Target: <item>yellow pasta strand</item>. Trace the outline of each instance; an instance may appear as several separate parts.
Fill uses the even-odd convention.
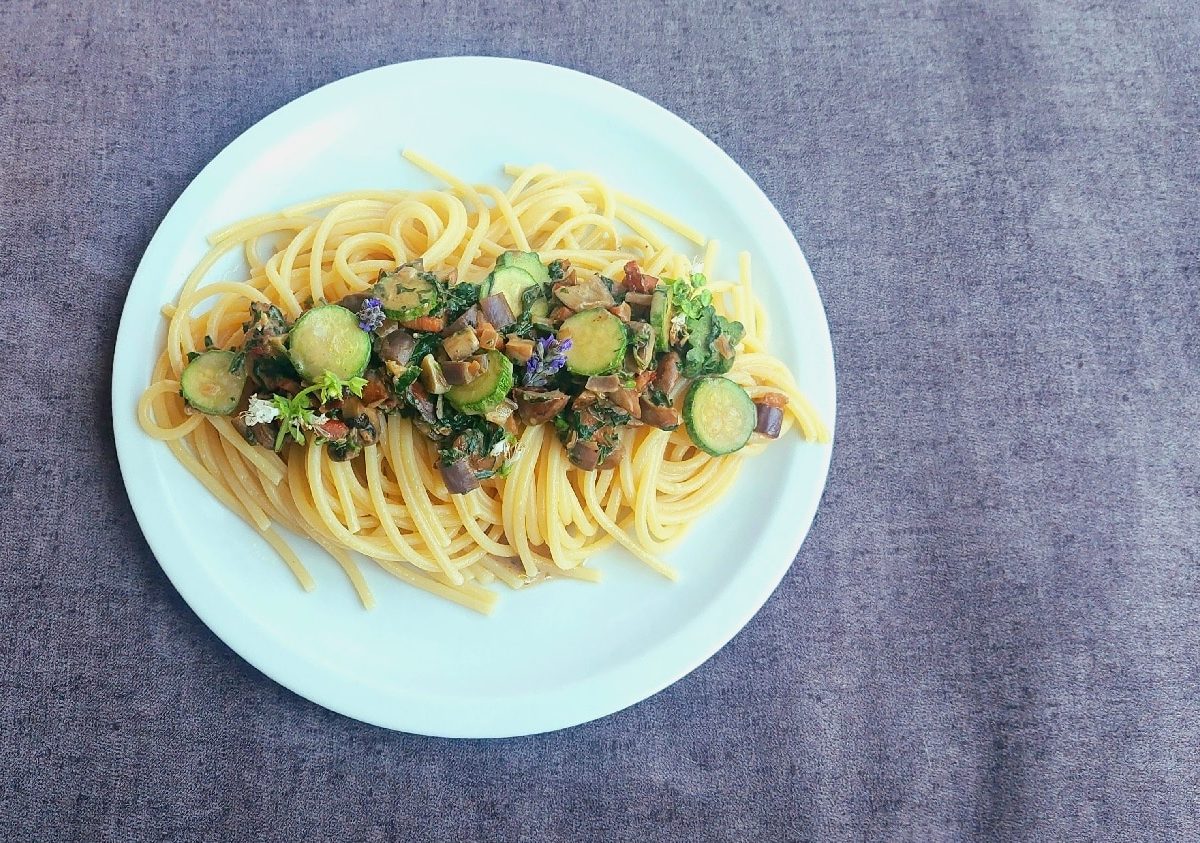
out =
[[[549,424],[523,429],[504,472],[465,495],[450,495],[435,464],[437,448],[408,420],[392,415],[381,418],[377,441],[352,462],[336,462],[317,441],[287,445],[280,455],[247,441],[232,419],[195,413],[181,397],[179,379],[190,353],[204,347],[207,337],[226,348],[240,345],[251,302],[276,305],[290,320],[300,315],[307,299],[332,301],[369,289],[380,272],[419,257],[431,271],[455,270],[460,280],[480,282],[504,250],[537,251],[543,261],[568,260],[577,272],[621,278],[627,261],[636,261],[648,275],[680,276],[697,269],[709,276],[714,305],[723,316],[743,322],[746,334],[729,376],[753,397],[785,395],[784,435],[794,428],[810,442],[829,442],[829,430],[781,361],[767,353],[767,315],[753,293],[750,256],[739,254],[737,279],[716,278],[719,243],[640,199],[614,190],[592,174],[536,166],[504,168],[513,179],[509,188],[470,184],[416,153],[405,151],[405,159],[446,184],[445,190],[362,190],[323,197],[228,226],[210,237],[211,249],[184,282],[177,301],[161,309],[168,326],[165,347],[136,409],[145,433],[166,443],[175,456],[220,502],[248,522],[279,555],[305,591],[315,588],[314,578],[276,527],[307,537],[323,548],[346,574],[364,608],[376,604],[357,561],[365,556],[398,580],[481,613],[492,611],[497,583],[517,590],[556,576],[598,583],[602,572],[584,563],[615,542],[665,578],[679,575],[661,556],[734,483],[743,462],[764,448],[757,440],[737,454],[715,459],[694,446],[681,428],[671,433],[643,426],[626,431],[616,466],[588,472],[572,464]],[[243,256],[249,271],[245,280],[208,277],[230,251]],[[671,236],[692,242],[701,252],[684,254],[669,246]]]

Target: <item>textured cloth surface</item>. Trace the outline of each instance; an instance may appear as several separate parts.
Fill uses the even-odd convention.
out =
[[[1195,437],[1200,379],[1200,23],[1192,2],[698,2],[678,5],[496,2],[199,3],[8,1],[0,5],[0,275],[4,282],[0,344],[0,840],[568,840],[1195,839],[1200,830],[1200,602],[1195,541],[1200,525]],[[761,613],[716,658],[668,690],[618,715],[556,734],[502,741],[452,742],[387,732],[322,710],[259,675],[206,630],[172,589],[141,537],[118,477],[108,410],[110,361],[121,303],[143,249],[173,200],[211,157],[256,119],[318,85],[388,61],[449,54],[502,54],[562,64],[609,79],[662,103],[715,139],[764,187],[804,246],[826,302],[839,366],[838,438],[826,498],[798,561]]]

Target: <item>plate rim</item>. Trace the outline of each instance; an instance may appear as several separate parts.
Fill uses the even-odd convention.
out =
[[[837,418],[837,382],[834,352],[823,300],[803,252],[785,219],[759,186],[731,156],[686,120],[645,96],[597,76],[561,66],[516,58],[471,55],[437,57],[381,65],[340,78],[298,96],[255,121],[207,162],[172,203],[146,246],[126,293],[114,346],[111,396],[114,437],[122,481],[139,526],[160,568],[189,608],[232,651],[268,678],[307,700],[353,719],[409,733],[451,738],[503,738],[557,731],[614,714],[657,694],[708,661],[746,626],[772,595],[796,559],[827,489]],[[304,687],[287,665],[295,660],[289,651],[258,647],[246,640],[244,629],[258,625],[257,619],[240,614],[231,618],[219,605],[195,599],[181,569],[162,560],[169,557],[164,536],[147,527],[142,493],[131,478],[132,436],[145,436],[119,391],[122,351],[133,343],[129,299],[142,274],[148,273],[147,258],[155,253],[158,242],[169,238],[172,218],[199,194],[208,176],[262,135],[269,135],[274,125],[305,103],[332,96],[340,88],[360,84],[363,77],[399,72],[399,68],[440,64],[484,65],[491,63],[524,66],[532,72],[556,75],[586,86],[598,86],[614,96],[637,101],[724,161],[775,230],[778,242],[788,248],[815,296],[820,331],[816,339],[826,353],[832,413],[828,421],[831,442],[823,446],[818,491],[800,516],[801,529],[792,536],[790,556],[776,565],[769,576],[762,578],[736,614],[723,616],[722,629],[669,670],[655,674],[652,679],[641,677],[614,702],[608,700],[536,727],[471,729],[441,721],[437,716],[416,721],[409,717],[381,717],[366,707],[323,688]]]

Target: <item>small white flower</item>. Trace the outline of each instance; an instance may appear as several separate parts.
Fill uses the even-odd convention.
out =
[[[251,426],[263,423],[270,423],[279,417],[279,410],[272,402],[259,398],[257,394],[250,396],[248,407],[241,415],[241,419],[246,425]]]
[[[703,273],[704,267],[704,262],[702,257],[698,257],[693,260],[692,265],[693,273],[699,274]]]

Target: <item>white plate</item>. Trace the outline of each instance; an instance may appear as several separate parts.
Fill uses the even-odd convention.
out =
[[[452,58],[403,63],[365,72],[311,92],[265,118],[224,149],[195,179],[167,214],[138,268],[123,312],[114,359],[113,404],[115,439],[129,497],[149,544],[172,582],[202,620],[240,655],[275,680],[316,703],[366,722],[426,735],[496,737],[551,731],[610,714],[654,694],[698,666],[728,641],[763,604],[792,562],[811,523],[827,474],[831,450],[789,438],[746,465],[735,487],[667,558],[681,570],[681,580],[670,584],[618,550],[600,556],[605,583],[553,582],[518,593],[502,589],[499,607],[488,619],[405,586],[369,563],[363,568],[379,604],[371,613],[361,609],[339,568],[310,544],[298,548],[319,584],[315,594],[304,594],[266,543],[216,501],[178,464],[164,445],[141,432],[134,411],[164,338],[159,306],[174,299],[185,277],[205,251],[207,234],[239,219],[327,193],[351,188],[432,186],[434,182],[399,158],[401,148],[413,148],[470,180],[505,184],[504,163],[542,163],[597,172],[611,184],[663,207],[721,242],[728,275],[738,249],[752,251],[758,292],[772,317],[771,348],[783,357],[830,426],[835,412],[834,362],[823,308],[805,259],[783,220],[750,178],[719,148],[679,118],[638,95],[596,78],[556,67],[508,59]]]

